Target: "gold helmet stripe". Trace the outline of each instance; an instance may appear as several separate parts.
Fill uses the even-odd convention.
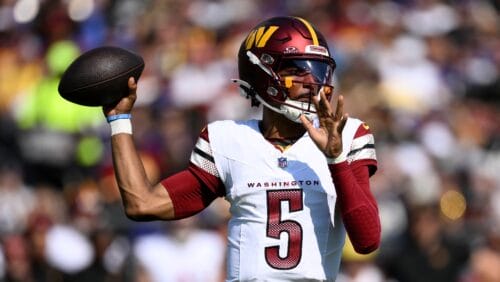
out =
[[[319,42],[317,36],[317,35],[314,29],[310,23],[304,19],[299,17],[295,17],[299,20],[306,26],[309,31],[312,38],[313,44],[314,45],[319,46]]]

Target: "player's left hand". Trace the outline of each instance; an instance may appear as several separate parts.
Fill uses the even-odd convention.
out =
[[[329,158],[337,158],[342,152],[342,132],[348,118],[348,114],[343,112],[344,100],[342,95],[338,96],[335,112],[322,89],[319,94],[319,102],[317,99],[313,99],[319,122],[319,128],[314,127],[311,121],[303,115],[300,116],[300,120],[312,139],[320,150]]]

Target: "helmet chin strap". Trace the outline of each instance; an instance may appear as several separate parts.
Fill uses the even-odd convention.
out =
[[[283,104],[281,104],[279,108],[273,106],[268,103],[262,98],[258,95],[256,95],[256,99],[269,109],[273,111],[283,115],[292,121],[297,123],[301,123],[300,116],[305,115],[311,121],[316,118],[316,114],[303,110]],[[305,103],[288,99],[286,99],[285,102],[293,105],[299,107]],[[313,111],[314,109],[313,105],[312,107]]]
[[[285,104],[280,105],[281,113],[289,119],[295,122],[300,123],[301,123],[300,118],[301,115],[303,115],[311,121],[317,117],[317,115],[316,114],[305,110],[300,110],[307,106],[311,109],[309,110],[315,111],[314,105],[310,105],[310,106],[306,103],[289,99],[285,99]],[[291,105],[293,106],[288,106]]]

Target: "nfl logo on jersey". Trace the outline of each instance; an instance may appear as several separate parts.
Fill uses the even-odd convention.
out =
[[[282,157],[278,158],[278,165],[280,168],[284,168],[287,167],[287,158],[285,157]]]

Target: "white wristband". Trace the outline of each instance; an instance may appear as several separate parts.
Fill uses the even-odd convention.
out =
[[[343,150],[343,152],[340,155],[335,158],[327,158],[327,163],[330,164],[336,164],[341,163],[347,160],[347,157]]]
[[[117,119],[110,122],[109,123],[111,127],[111,136],[122,133],[128,134],[132,134],[132,127],[131,120],[129,119]]]

